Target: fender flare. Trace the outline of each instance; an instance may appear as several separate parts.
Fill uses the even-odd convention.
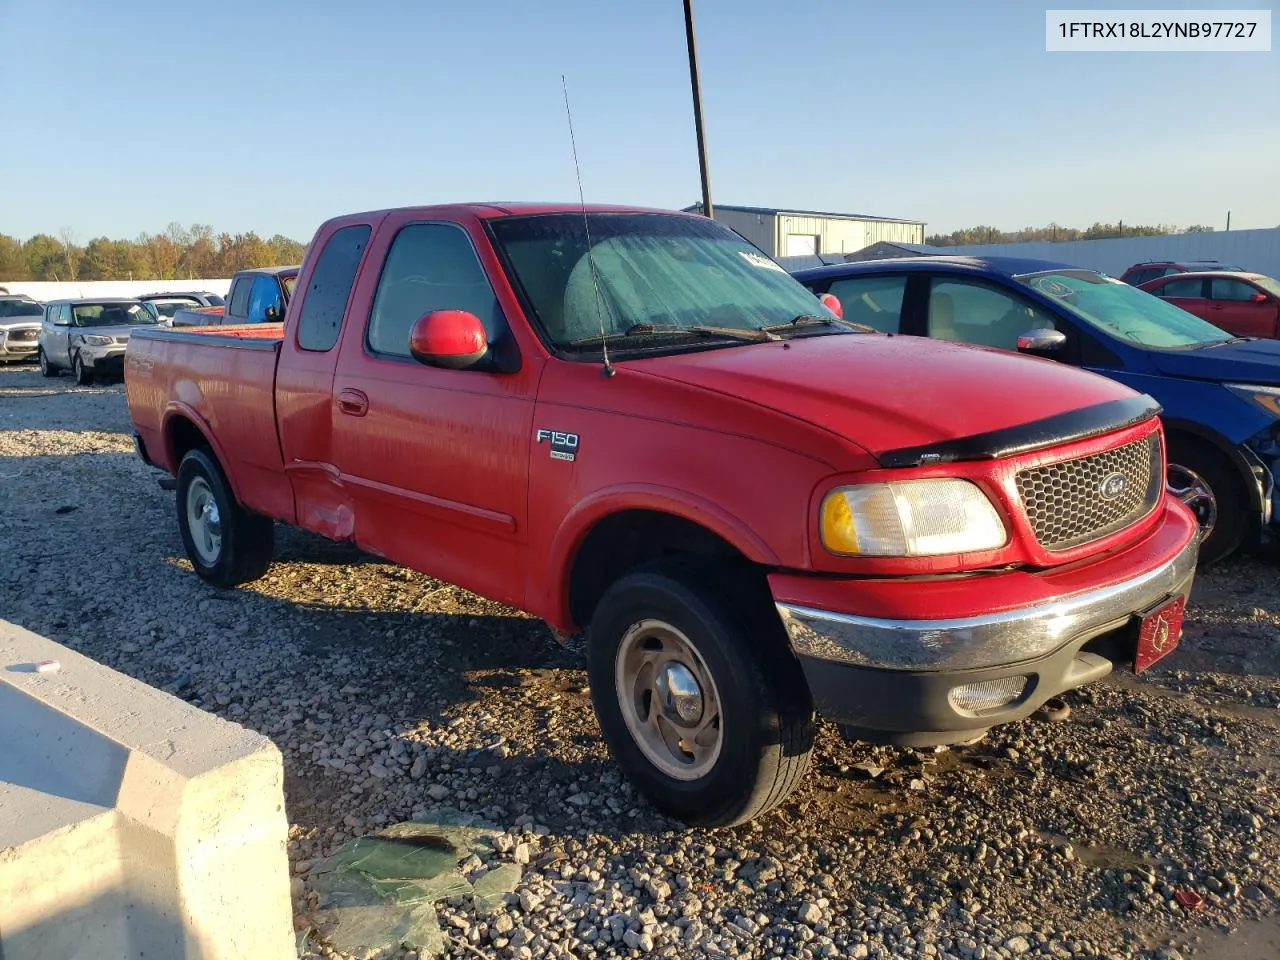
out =
[[[554,626],[569,626],[572,618],[569,611],[569,589],[573,558],[592,529],[607,517],[630,510],[645,510],[672,515],[703,527],[732,545],[751,561],[767,566],[781,566],[778,556],[765,540],[739,518],[715,503],[679,489],[648,483],[627,483],[604,488],[579,501],[562,520],[549,545],[547,569],[550,575],[539,601],[531,608],[547,610]]]
[[[1225,437],[1204,425],[1191,421],[1162,416],[1166,437],[1172,434],[1182,434],[1198,440],[1221,454],[1232,467],[1247,491],[1253,511],[1261,518],[1263,528],[1270,522],[1270,489],[1272,484],[1269,470],[1245,444],[1233,444]],[[1166,458],[1168,443],[1166,438]]]
[[[162,417],[161,433],[165,446],[165,452],[172,465],[172,473],[176,478],[180,463],[174,455],[173,446],[172,427],[174,420],[180,417],[190,421],[202,435],[211,449],[231,488],[233,495],[238,503],[243,503],[236,478],[225,450],[218,440],[208,421],[189,405],[181,401],[171,400],[167,404]]]

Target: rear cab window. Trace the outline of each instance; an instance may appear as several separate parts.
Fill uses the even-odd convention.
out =
[[[250,291],[252,284],[252,277],[237,277],[229,294],[229,304],[226,309],[227,314],[239,317],[246,316]]]
[[[316,352],[327,352],[336,346],[357,272],[371,233],[371,227],[365,223],[340,228],[331,235],[318,257],[303,296],[296,337],[300,349]]]

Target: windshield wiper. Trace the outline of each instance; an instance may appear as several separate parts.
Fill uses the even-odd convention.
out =
[[[1229,339],[1203,344],[1204,347],[1212,347],[1247,342],[1255,338],[1238,336]]]
[[[832,317],[808,314],[801,314],[786,322],[764,326],[758,329],[768,332],[794,329],[812,325],[835,326],[854,331],[868,333],[876,332],[873,327]]]
[[[611,341],[621,338],[633,337],[676,336],[691,334],[754,342],[760,342],[780,339],[777,335],[765,329],[755,328],[741,328],[699,325],[688,326],[671,323],[636,323],[625,331],[605,335],[603,339]],[[569,345],[576,346],[602,341],[600,335],[571,341]]]

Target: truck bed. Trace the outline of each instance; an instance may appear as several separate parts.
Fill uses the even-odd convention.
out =
[[[125,391],[146,456],[156,466],[176,476],[180,457],[175,451],[176,438],[181,436],[185,419],[211,439],[236,493],[245,495],[244,503],[268,515],[285,516],[292,514],[292,501],[278,443],[274,396],[275,369],[283,336],[282,323],[227,326],[138,329],[131,337],[125,360]],[[234,448],[222,447],[218,438],[235,437]]]

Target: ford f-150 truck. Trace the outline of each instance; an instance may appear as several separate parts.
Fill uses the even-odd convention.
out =
[[[813,745],[815,708],[853,738],[922,745],[966,742],[1120,666],[1141,670],[1176,646],[1198,550],[1196,521],[1166,490],[1159,409],[1150,398],[1090,373],[1006,352],[867,332],[845,324],[766,256],[729,229],[696,215],[624,208],[474,203],[345,215],[322,225],[307,253],[283,324],[135,331],[126,356],[126,389],[140,457],[176,477],[177,523],[194,571],[219,588],[260,578],[271,561],[276,520],[337,539],[542,617],[559,637],[586,631],[590,690],[604,738],[618,764],[661,809],[690,823],[736,824],[779,804],[800,780]]]

